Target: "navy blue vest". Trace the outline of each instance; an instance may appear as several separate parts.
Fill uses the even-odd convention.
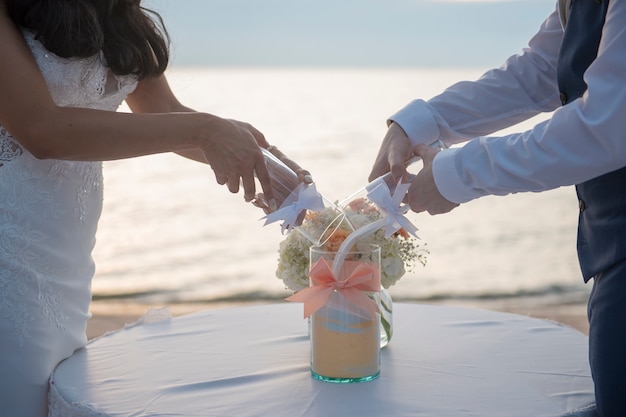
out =
[[[580,208],[577,245],[580,266],[585,281],[626,258],[626,167],[576,185]],[[557,65],[557,74],[562,104],[566,105],[583,95],[587,88],[582,76],[597,54],[609,0],[572,0]]]

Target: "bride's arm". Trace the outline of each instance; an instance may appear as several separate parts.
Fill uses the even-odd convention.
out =
[[[78,108],[60,107],[55,104],[34,59],[21,34],[8,16],[3,2],[0,2],[0,122],[26,150],[38,158],[95,161],[118,159],[167,152],[193,152],[197,155],[203,155],[214,171],[218,183],[227,184],[230,192],[238,192],[241,180],[246,198],[252,198],[255,194],[254,171],[266,195],[273,195],[269,177],[260,149],[252,132],[245,125],[208,114],[195,112],[175,113],[120,113]]]
[[[157,77],[146,79],[141,81],[133,93],[127,97],[126,101],[130,109],[135,113],[183,113],[194,112],[196,111],[184,105],[180,102],[172,91],[165,76],[162,75]],[[253,135],[259,146],[267,149],[269,145],[262,133],[247,123],[234,120],[229,120],[247,130]],[[188,158],[201,162],[208,162],[203,153],[197,150],[186,150],[177,152],[177,153]]]
[[[158,113],[181,112],[191,112],[195,111],[179,102],[175,95],[170,88],[165,76],[162,75],[158,77],[144,80],[140,82],[135,90],[126,100],[127,103],[132,111],[138,113]],[[234,123],[249,131],[253,135],[259,146],[271,150],[271,153],[279,159],[296,173],[299,181],[308,183],[312,181],[310,173],[275,147],[270,145],[262,133],[249,124],[241,121],[231,120]],[[193,150],[185,150],[177,153],[190,159],[202,162],[206,162],[204,155],[200,152]]]

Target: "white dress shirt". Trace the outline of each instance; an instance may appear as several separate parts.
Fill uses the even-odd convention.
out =
[[[580,183],[626,166],[626,1],[610,1],[597,57],[583,76],[589,88],[582,97],[561,108],[556,73],[557,58],[563,34],[557,8],[543,23],[521,54],[510,57],[502,67],[489,71],[476,81],[457,83],[429,101],[414,100],[390,118],[403,128],[413,143],[430,143],[439,138],[449,145],[468,141],[464,146],[444,150],[437,155],[433,164],[434,179],[438,189],[450,202],[463,203],[485,195],[501,195],[529,191],[537,192]],[[497,137],[485,136],[538,114],[555,110],[551,118],[524,132]]]

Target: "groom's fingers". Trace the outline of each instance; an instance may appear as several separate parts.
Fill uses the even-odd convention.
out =
[[[377,159],[372,167],[372,168],[368,177],[368,181],[372,181],[380,176],[386,174],[384,173],[388,172],[389,166],[388,162],[386,160],[381,163],[378,159]]]
[[[390,145],[389,142],[384,142],[374,163],[368,178],[370,182],[381,176],[391,172],[395,179],[402,178],[406,172],[404,167],[404,163],[406,156],[406,152],[399,152],[395,147]],[[406,150],[410,152],[410,148]]]
[[[389,155],[389,163],[390,171],[395,180],[406,179],[408,175],[405,165],[406,159],[406,155],[403,153],[396,152],[392,149]]]
[[[368,177],[368,181],[372,181],[380,176],[385,174],[388,170],[388,162],[384,162],[383,168],[381,168],[381,163],[377,161],[376,161],[372,167],[372,168]]]
[[[430,164],[436,155],[439,151],[439,150],[425,144],[418,144],[413,146],[412,150],[414,154],[420,157],[425,164]]]
[[[401,126],[395,123],[391,123],[383,140],[373,167],[369,177],[370,182],[371,181],[389,172],[390,172],[396,181],[407,176],[407,172],[405,166],[406,161],[412,156],[411,149],[411,143]]]

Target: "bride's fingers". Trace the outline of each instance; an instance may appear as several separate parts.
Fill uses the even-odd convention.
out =
[[[310,184],[313,183],[313,179],[309,171],[303,169],[296,171],[296,172],[300,181],[306,184]]]
[[[215,173],[216,182],[220,185],[224,185],[225,184],[228,182],[228,177],[223,175],[218,175],[220,174]]]
[[[251,202],[253,205],[257,207],[262,209],[268,215],[271,211],[269,205],[265,199],[264,194],[259,192]]]
[[[239,192],[240,184],[239,178],[235,179],[228,178],[227,186],[230,192],[235,194]]]
[[[244,192],[244,200],[247,202],[253,201],[255,197],[255,181],[253,176],[251,175],[245,175],[247,176],[242,176],[242,185]]]
[[[275,146],[273,145],[267,148],[270,152],[280,160],[288,167],[296,173],[300,182],[303,182],[308,184],[313,182],[312,177],[309,171],[304,169],[298,164],[287,156]]]

